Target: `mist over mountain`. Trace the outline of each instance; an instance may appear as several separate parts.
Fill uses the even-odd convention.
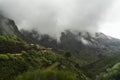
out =
[[[18,28],[13,20],[12,20],[1,15],[0,16],[0,34],[7,34],[15,36],[20,36],[21,34],[18,29]]]
[[[99,29],[99,25],[104,14],[109,8],[112,4],[111,2],[115,2],[112,0],[49,0],[28,0],[0,0],[0,12],[5,16],[10,18],[14,20],[18,26],[19,29],[32,30],[32,29],[36,30],[40,33],[47,34],[51,35],[52,37],[59,38],[62,31],[69,29],[73,31],[85,31],[93,33],[98,31]]]
[[[85,49],[87,52],[88,47],[90,48],[94,48],[99,51],[103,51],[105,50],[112,51],[112,48],[118,46],[119,46],[119,40],[114,38],[110,37],[98,32],[99,30],[99,25],[105,12],[107,11],[114,1],[112,0],[90,0],[92,1],[86,0],[65,0],[67,1],[61,0],[55,0],[49,1],[47,0],[43,1],[41,0],[37,1],[39,0],[32,1],[34,0],[27,1],[29,0],[8,0],[0,0],[0,14],[4,16],[14,20],[14,21],[10,20],[6,19],[6,22],[3,21],[5,20],[1,20],[1,28],[1,32],[4,33],[12,34],[16,35],[16,31],[15,33],[16,30],[18,35],[19,32],[18,29],[20,30],[22,29],[24,31],[21,31],[23,34],[25,36],[33,39],[44,46],[49,47],[55,48],[56,47],[58,48],[68,50],[66,49],[73,51],[73,49],[77,52],[78,52],[83,49]],[[18,28],[17,28],[14,22],[15,21],[17,25],[18,25]],[[115,50],[118,51],[119,47]],[[2,24],[2,23],[6,23],[4,24]],[[12,28],[11,26],[12,24]]]
[[[20,6],[15,8],[15,6],[10,4],[10,3],[15,3],[19,1],[11,2],[13,1],[11,0],[10,1],[4,0],[5,1],[0,0],[0,3],[6,1],[4,5],[1,4],[0,19],[0,80],[50,80],[48,79],[55,80],[119,80],[120,64],[120,40],[104,34],[96,31],[98,30],[97,23],[99,23],[101,14],[102,13],[96,14],[96,12],[102,11],[103,13],[105,9],[102,9],[101,3],[103,1],[98,1],[98,3],[93,0],[93,1],[97,3],[89,5],[89,7],[85,8],[81,8],[86,10],[87,11],[88,9],[88,14],[81,14],[77,8],[71,9],[70,7],[70,11],[71,11],[75,12],[76,10],[79,12],[72,14],[68,15],[64,14],[64,16],[60,14],[58,15],[60,16],[54,16],[57,14],[50,14],[49,11],[53,13],[54,9],[52,12],[51,10],[51,5],[53,6],[52,2],[49,4],[50,6],[46,5],[46,1],[41,7],[42,11],[46,10],[46,13],[42,12],[42,18],[38,16],[32,14],[36,11],[32,12],[30,8],[29,16],[27,12],[27,14],[22,16],[21,17],[21,13],[18,8],[22,8]],[[101,6],[99,10],[97,10],[94,15],[93,13],[93,5],[95,9],[94,10],[99,8],[95,7],[95,6],[101,4],[98,6]],[[83,1],[81,0],[81,5],[85,5],[84,4],[82,4],[87,2],[92,3],[92,1]],[[69,12],[69,11],[69,8],[65,9],[61,9],[65,12]],[[19,2],[24,8],[28,6],[26,5],[21,4],[20,0]],[[73,5],[74,0],[70,0],[70,2]],[[31,6],[27,8],[24,10],[28,11]],[[77,4],[71,7],[79,6]],[[39,1],[34,2],[30,4],[36,3],[35,4]],[[20,15],[16,15],[16,13],[20,13]],[[58,20],[58,22],[56,22],[56,17]],[[28,0],[24,0],[25,3]],[[9,4],[7,5],[6,6],[7,1]],[[53,19],[53,18],[55,18],[55,23]],[[39,27],[35,26],[35,24],[39,26]],[[12,7],[16,10],[11,9]],[[54,6],[53,8],[58,8]],[[39,21],[43,21],[39,23],[38,24]],[[18,26],[19,24],[19,30],[18,28],[17,24]],[[40,1],[42,2],[44,3],[44,1]],[[90,12],[89,10],[88,8],[90,8]],[[9,11],[7,12],[4,11]],[[15,13],[14,15],[12,14]],[[65,22],[64,24],[62,23]]]
[[[62,50],[69,51],[74,53],[78,53],[82,51],[83,52],[93,53],[93,52],[98,54],[111,53],[117,53],[119,52],[120,40],[106,35],[102,33],[97,32],[93,35],[89,32],[82,32],[84,31],[80,32],[75,32],[68,30],[65,31],[60,33],[60,36],[59,41],[53,37],[48,34],[41,34],[37,31],[35,30],[29,31],[31,30],[21,30],[21,34],[19,31],[14,21],[3,16],[0,16],[0,31],[1,29],[0,33],[3,34],[14,35],[14,36],[23,38],[24,35],[25,37],[31,39],[29,40],[33,40],[33,41],[46,47],[50,47],[50,48]]]
[[[36,30],[30,31],[21,30],[22,34],[30,39],[31,39],[42,45],[46,47],[51,48],[58,50],[63,50],[75,53],[86,52],[90,54],[112,54],[116,53],[115,54],[120,52],[119,50],[120,48],[120,40],[115,38],[111,37],[99,32],[95,33],[95,35],[93,36],[88,32],[78,32],[74,33],[68,30],[64,31],[66,32],[61,32],[61,34],[59,42],[57,41],[58,40],[52,37],[47,34],[39,34],[39,32],[35,31]]]

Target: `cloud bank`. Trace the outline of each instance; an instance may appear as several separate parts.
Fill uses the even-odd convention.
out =
[[[54,36],[54,37],[59,35],[60,33],[61,32],[67,29],[69,29],[75,31],[83,31],[94,32],[98,31],[99,28],[98,25],[100,22],[102,17],[111,4],[111,2],[114,0],[0,0],[0,12],[6,16],[14,20],[20,29],[23,29],[30,30],[34,29],[41,33],[46,34],[48,34]]]

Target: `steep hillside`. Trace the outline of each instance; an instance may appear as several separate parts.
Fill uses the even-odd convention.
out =
[[[1,15],[0,16],[0,53],[15,53],[20,52],[26,48],[24,47],[26,43],[26,42],[27,41],[23,40],[23,36],[19,31],[14,21],[5,17]]]
[[[16,25],[13,20],[7,18],[1,15],[0,16],[0,34],[7,34],[16,36],[20,36],[21,34],[18,30],[17,26]]]

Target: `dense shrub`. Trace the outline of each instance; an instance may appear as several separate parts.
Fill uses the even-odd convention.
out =
[[[76,80],[76,76],[73,74],[69,72],[63,71],[45,71],[38,70],[31,72],[27,72],[21,75],[20,75],[15,79],[18,80]]]
[[[15,76],[17,76],[19,74],[25,72],[23,71],[27,71],[29,65],[26,64],[22,57],[18,55],[6,54],[0,54],[0,80],[13,80]]]
[[[26,49],[24,47],[26,43],[26,42],[19,38],[14,36],[6,35],[0,35],[0,52],[3,53],[10,53],[21,52],[19,51]]]
[[[0,60],[8,60],[9,59],[8,55],[0,54]]]
[[[120,78],[120,63],[115,64],[112,68],[106,70],[108,71],[103,73],[102,73],[98,76],[97,76],[96,80],[119,80]]]

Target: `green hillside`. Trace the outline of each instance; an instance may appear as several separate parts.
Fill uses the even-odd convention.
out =
[[[37,48],[34,43],[34,46],[31,45],[25,41],[19,38],[8,35],[0,35],[0,76],[0,80],[96,80],[107,80],[105,79],[100,79],[102,74],[107,74],[107,70],[117,63],[120,62],[120,55],[111,55],[107,56],[103,55],[95,55],[91,54],[91,55],[85,52],[81,52],[79,56],[79,57],[71,55],[74,53],[66,52],[67,51],[54,50],[47,48],[45,48],[39,45],[38,48]],[[118,75],[117,73],[113,75]],[[115,80],[117,80],[116,78]]]
[[[46,71],[51,71],[50,74],[60,75],[64,77],[66,74],[69,77],[68,75],[71,74],[75,75],[74,78],[78,77],[76,76],[83,78],[83,80],[85,80],[86,77],[76,69],[74,65],[78,63],[74,62],[70,62],[72,61],[72,57],[71,56],[61,55],[56,53],[50,49],[44,48],[46,49],[39,49],[39,50],[35,48],[31,47],[32,48],[26,48],[26,44],[27,45],[29,44],[25,42],[24,41],[19,39],[16,37],[12,37],[8,35],[1,35],[0,38],[1,38],[0,41],[1,42],[0,45],[2,46],[0,56],[0,80],[13,80],[19,75],[27,71],[39,70]],[[61,74],[65,71],[66,72],[64,76],[64,73],[63,75]],[[44,74],[49,74],[49,72],[45,72],[47,73],[43,73]],[[10,50],[8,47],[6,46],[10,46]],[[73,78],[71,79],[67,79],[69,80],[73,80]],[[38,74],[42,75],[42,73],[41,73]],[[17,49],[20,48],[19,50]],[[78,76],[79,75],[81,76]]]
[[[60,38],[62,43],[61,44],[59,43],[48,35],[44,35],[40,37],[43,39],[39,41],[40,35],[35,31],[34,30],[32,34],[28,32],[24,32],[24,35],[21,34],[17,28],[17,27],[13,21],[4,17],[0,16],[0,80],[107,80],[111,79],[114,80],[118,80],[119,70],[120,67],[118,63],[120,62],[119,45],[120,41],[114,38],[111,44],[112,45],[109,45],[111,41],[112,40],[102,38],[97,40],[92,37],[87,33],[88,37],[86,38],[85,36],[85,39],[89,40],[93,39],[96,40],[94,44],[96,45],[97,44],[98,45],[99,40],[102,41],[100,45],[96,47],[85,46],[83,43],[78,40],[76,40],[76,35],[68,31],[67,34],[63,33],[62,34],[61,38]],[[37,37],[35,38],[31,37],[33,33]],[[107,43],[106,40],[110,40]],[[105,46],[105,48],[102,48],[102,46]],[[117,64],[117,69],[113,67],[116,67]],[[112,47],[106,47],[107,46],[111,46]],[[3,26],[2,22],[3,23],[5,24]],[[79,37],[81,37],[80,34]]]

